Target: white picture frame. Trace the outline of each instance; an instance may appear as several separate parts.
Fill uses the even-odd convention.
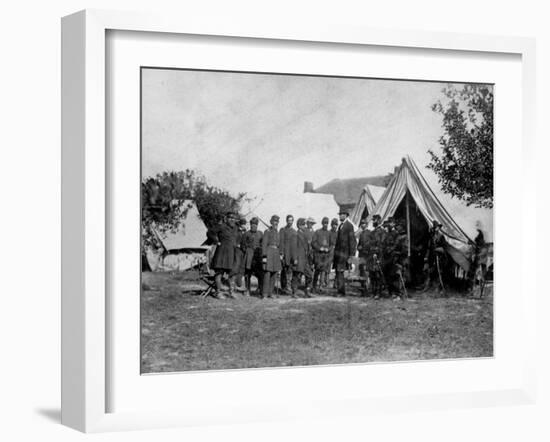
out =
[[[521,152],[524,170],[532,167],[534,152],[535,64],[535,41],[527,38],[366,29],[327,24],[300,26],[280,23],[235,21],[220,23],[198,17],[170,17],[147,14],[92,10],[86,10],[63,18],[62,27],[62,424],[86,432],[93,432],[192,425],[222,422],[244,422],[241,416],[213,417],[205,413],[190,416],[183,413],[162,411],[125,413],[107,412],[107,394],[111,386],[106,374],[110,356],[106,337],[110,314],[107,296],[109,258],[106,245],[109,240],[106,138],[106,32],[110,30],[267,39],[377,46],[381,48],[398,47],[406,49],[421,48],[449,51],[471,51],[479,54],[488,53],[514,54],[521,56],[522,84],[522,141]],[[393,411],[533,403],[536,391],[534,338],[526,341],[523,382],[506,389],[449,394],[450,393],[370,398],[340,398],[337,405],[339,414],[361,415],[376,410]],[[522,334],[535,336],[536,292],[533,281],[522,277]],[[270,411],[270,419],[312,416],[311,411],[294,409],[289,414],[276,407]],[[334,400],[313,404],[315,416],[329,416],[334,413]],[[535,195],[523,191],[523,220],[532,216]],[[522,265],[531,251],[529,232],[522,229]],[[262,420],[266,417],[260,413],[248,416],[245,420]]]

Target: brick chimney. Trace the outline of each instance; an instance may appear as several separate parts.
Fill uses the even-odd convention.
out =
[[[304,184],[304,188],[303,193],[314,193],[314,190],[313,183],[308,181],[305,181]]]

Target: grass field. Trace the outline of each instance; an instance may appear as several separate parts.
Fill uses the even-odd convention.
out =
[[[493,299],[491,287],[483,299],[470,299],[454,293],[447,298],[439,298],[433,293],[422,294],[410,293],[411,298],[405,301],[377,300],[359,297],[357,290],[351,290],[351,296],[340,298],[328,295],[307,299],[292,299],[287,296],[264,300],[255,297],[223,300],[198,297],[203,285],[193,272],[175,274],[144,272],[141,302],[142,333],[141,338],[142,362],[142,373],[219,369],[414,360],[446,358],[489,357],[493,355]]]

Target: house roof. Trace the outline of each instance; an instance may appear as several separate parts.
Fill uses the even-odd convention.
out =
[[[335,200],[338,205],[351,204],[355,204],[358,200],[366,185],[383,186],[381,187],[387,186],[388,176],[376,176],[372,177],[364,177],[345,179],[334,179],[320,186],[314,190],[315,193],[332,194]]]

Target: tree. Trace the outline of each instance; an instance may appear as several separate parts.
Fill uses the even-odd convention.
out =
[[[439,155],[430,150],[431,160],[427,167],[433,170],[437,175],[443,191],[463,201],[468,205],[489,208],[493,208],[493,90],[491,85],[468,84],[457,90],[452,84],[443,89],[444,99],[439,101],[432,106],[432,110],[442,115],[445,134],[438,139],[442,151]]]
[[[184,200],[193,200],[196,204],[200,216],[207,228],[211,228],[222,220],[225,213],[229,211],[238,211],[245,194],[241,193],[235,196],[224,190],[208,184],[204,176],[193,170],[188,169],[184,171],[173,171],[160,173],[155,176],[144,179],[141,185],[142,217],[142,238],[144,246],[156,245],[155,236],[152,228],[162,231],[175,230],[182,218],[186,216],[188,208],[184,206]]]

